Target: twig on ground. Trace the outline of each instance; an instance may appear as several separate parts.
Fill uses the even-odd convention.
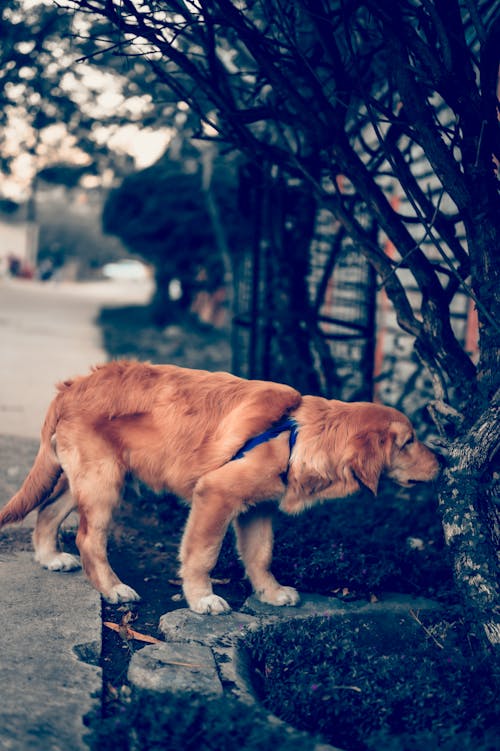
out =
[[[436,638],[428,628],[423,624],[418,615],[413,609],[410,609],[410,614],[414,619],[421,627],[429,638],[431,638],[437,647],[444,650],[444,645],[436,639]]]

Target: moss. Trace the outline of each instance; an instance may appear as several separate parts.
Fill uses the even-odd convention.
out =
[[[111,718],[94,720],[90,745],[93,751],[183,751],[260,751],[271,747],[275,751],[314,751],[315,739],[304,733],[294,732],[282,726],[268,723],[265,712],[255,707],[248,707],[232,699],[204,700],[201,696],[187,695],[156,694],[147,692],[142,692],[133,695],[129,704],[121,706],[120,711]]]
[[[366,596],[372,593],[395,591],[437,598],[449,602],[456,598],[448,552],[445,547],[436,501],[431,492],[421,496],[399,491],[387,484],[376,499],[368,491],[352,498],[330,501],[295,518],[278,517],[276,525],[276,539],[273,569],[278,579],[303,591],[330,594],[347,589],[354,596]],[[411,536],[422,541],[422,549],[412,549],[407,541]]]
[[[284,623],[247,636],[247,647],[256,667],[257,685],[266,707],[283,719],[302,729],[320,733],[327,741],[350,751],[362,751],[379,748],[401,750],[409,747],[416,738],[423,748],[456,748],[456,737],[462,738],[460,748],[481,751],[490,749],[497,725],[495,681],[488,664],[480,661],[462,623],[450,612],[451,620],[428,620],[424,628],[413,619],[383,615],[367,619],[353,616],[334,620],[326,618]]]

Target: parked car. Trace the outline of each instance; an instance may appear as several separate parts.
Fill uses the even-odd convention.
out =
[[[141,281],[149,279],[151,275],[149,267],[140,261],[133,259],[121,259],[117,261],[105,264],[102,268],[102,273],[106,278],[114,280],[122,280]]]

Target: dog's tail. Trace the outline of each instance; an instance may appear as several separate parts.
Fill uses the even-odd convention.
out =
[[[58,401],[57,396],[51,404],[42,428],[40,447],[32,468],[20,489],[0,511],[0,528],[7,524],[20,521],[30,512],[51,495],[63,471],[53,447],[52,440],[58,420]]]

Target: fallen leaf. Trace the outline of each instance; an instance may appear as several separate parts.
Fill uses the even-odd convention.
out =
[[[153,644],[160,644],[165,642],[152,636],[142,634],[132,629],[125,624],[117,624],[110,622],[104,622],[104,625],[114,631],[120,634],[121,637],[126,640],[133,640],[131,639]]]
[[[113,699],[117,699],[119,695],[119,694],[118,690],[110,683],[106,683],[106,688],[109,694]]]

